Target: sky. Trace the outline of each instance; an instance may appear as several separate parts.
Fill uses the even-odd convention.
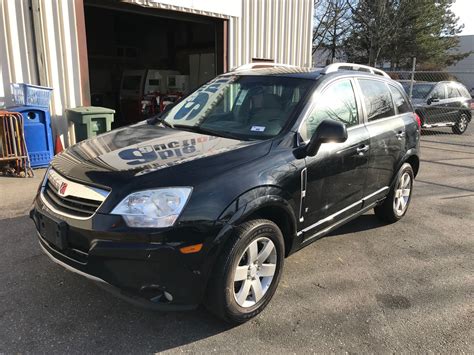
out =
[[[453,12],[460,18],[460,23],[464,23],[465,26],[462,33],[459,35],[474,35],[474,23],[473,19],[474,15],[474,0],[456,0],[452,7]]]

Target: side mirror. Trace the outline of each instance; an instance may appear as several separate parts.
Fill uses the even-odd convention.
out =
[[[440,100],[440,99],[436,97],[432,97],[427,100],[427,104],[429,105],[433,103],[439,102]]]
[[[343,123],[328,119],[324,119],[319,125],[311,138],[309,142],[305,147],[305,151],[307,156],[315,156],[320,148],[321,144],[326,143],[341,143],[347,141],[347,131],[346,127]]]

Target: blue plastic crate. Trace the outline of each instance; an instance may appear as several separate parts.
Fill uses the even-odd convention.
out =
[[[16,105],[29,106],[49,107],[50,97],[51,99],[52,88],[22,83],[12,83],[11,86],[12,96],[13,100]]]

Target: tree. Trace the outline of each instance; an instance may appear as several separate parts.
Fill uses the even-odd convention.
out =
[[[350,56],[350,60],[373,65],[389,62],[393,69],[407,69],[411,67],[412,58],[416,56],[420,69],[431,70],[438,70],[454,63],[470,54],[468,53],[457,53],[452,50],[458,46],[459,40],[456,36],[461,32],[463,25],[458,23],[460,19],[455,16],[451,9],[454,0],[360,0],[356,6],[351,8],[354,19],[354,28],[346,43],[346,47]]]
[[[335,61],[337,50],[342,47],[347,36],[350,32],[350,22],[352,21],[350,4],[353,3],[353,0],[314,0],[315,14],[314,18],[315,26],[313,32],[313,54],[319,49],[324,48],[330,51],[331,62]]]
[[[383,59],[384,49],[392,43],[398,26],[395,14],[397,0],[360,0],[356,6],[351,6],[351,11],[353,18],[353,29],[346,42],[346,47],[351,61],[368,64],[374,66]]]
[[[313,49],[312,53],[314,54],[316,51],[322,47],[324,40],[329,29],[326,25],[326,21],[329,15],[330,8],[327,6],[326,0],[314,0],[313,7],[314,5],[314,14],[313,21],[314,25],[313,30],[313,35],[312,39]]]
[[[459,18],[452,12],[451,7],[454,2],[453,0],[417,0],[413,2],[419,5],[415,7],[409,0],[405,0],[413,13],[413,30],[411,39],[413,42],[411,55],[417,57],[417,61],[421,64],[422,69],[431,70],[442,69],[457,62],[471,53],[455,53],[453,50],[459,45],[459,39],[457,36],[462,30],[464,25],[459,23]]]

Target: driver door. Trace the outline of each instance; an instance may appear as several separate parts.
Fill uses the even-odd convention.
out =
[[[306,170],[303,174],[302,180],[306,179],[305,197],[302,201],[302,209],[300,218],[305,240],[314,238],[319,231],[323,230],[338,221],[362,209],[362,199],[365,188],[368,166],[370,149],[369,145],[370,139],[368,130],[363,123],[361,107],[355,94],[353,79],[345,78],[330,83],[316,98],[312,108],[300,127],[300,137],[307,142],[315,131],[321,121],[325,119],[331,119],[339,121],[346,125],[348,132],[348,139],[343,143],[332,143],[322,144],[320,149],[314,157],[306,157]]]

